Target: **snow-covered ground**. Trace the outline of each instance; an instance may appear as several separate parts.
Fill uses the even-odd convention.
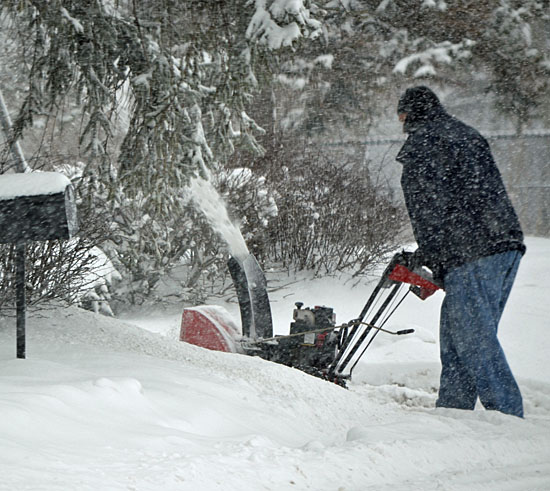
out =
[[[416,334],[397,338],[380,334],[355,372],[348,390],[286,367],[242,355],[211,352],[177,341],[178,314],[148,315],[122,321],[72,308],[45,310],[28,316],[27,360],[15,360],[15,319],[0,318],[0,490],[275,490],[356,491],[371,490],[550,490],[550,285],[550,239],[531,239],[501,325],[501,340],[524,395],[525,420],[479,409],[473,412],[434,409],[438,379],[437,323],[441,294],[422,302],[414,297],[407,300],[385,327],[396,329],[414,327]],[[271,294],[276,333],[287,333],[294,301],[334,307],[340,323],[357,317],[370,291],[370,286],[354,287],[343,279],[301,280]],[[237,305],[224,306],[238,319]]]

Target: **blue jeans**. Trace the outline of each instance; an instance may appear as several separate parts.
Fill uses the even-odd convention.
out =
[[[478,396],[485,408],[499,411],[523,418],[523,407],[521,393],[511,371],[497,337],[498,325],[519,266],[521,254],[515,250],[479,259],[449,271],[444,278],[446,295],[441,308],[440,327],[440,354],[442,366],[439,395],[435,406],[473,410]]]

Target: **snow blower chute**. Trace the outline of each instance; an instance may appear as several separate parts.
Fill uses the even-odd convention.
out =
[[[240,309],[242,328],[242,336],[228,313],[222,307],[207,305],[184,309],[179,340],[210,349],[227,352],[244,352],[244,346],[248,346],[247,353],[251,350],[250,346],[255,341],[273,337],[272,319],[265,276],[254,256],[250,254],[242,259],[231,257],[227,264],[231,274],[236,291]]]
[[[184,310],[180,339],[207,348],[259,356],[265,359],[300,369],[305,372],[342,385],[350,378],[353,370],[379,332],[395,335],[411,334],[414,330],[389,331],[383,327],[410,291],[423,300],[441,288],[433,282],[430,272],[423,268],[418,270],[412,267],[412,252],[401,252],[393,257],[358,317],[344,324],[336,325],[333,309],[323,306],[304,308],[301,302],[296,303],[289,334],[273,336],[272,319],[264,274],[254,257],[250,255],[242,260],[231,258],[228,265],[237,292],[242,322],[242,337],[238,334],[229,317],[221,315],[219,308],[208,306]],[[197,321],[196,309],[202,309],[200,317]]]

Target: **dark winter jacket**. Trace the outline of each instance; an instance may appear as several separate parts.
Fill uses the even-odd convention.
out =
[[[407,91],[400,101],[398,112],[408,112],[404,128],[410,135],[396,158],[403,166],[401,182],[407,208],[423,264],[431,268],[442,279],[448,270],[479,258],[513,250],[525,251],[522,232],[517,216],[509,199],[487,142],[477,131],[448,114],[441,105],[435,94],[425,87],[418,87]]]

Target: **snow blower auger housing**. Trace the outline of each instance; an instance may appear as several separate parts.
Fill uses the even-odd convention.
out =
[[[302,302],[296,302],[289,334],[272,336],[272,320],[264,275],[252,254],[243,260],[231,258],[228,264],[236,289],[240,307],[243,335],[239,336],[230,319],[223,320],[218,307],[207,306],[184,310],[180,339],[200,346],[223,351],[237,352],[253,355],[292,367],[344,386],[351,377],[353,370],[379,332],[395,335],[411,334],[414,330],[389,331],[383,327],[410,291],[423,300],[441,288],[434,283],[428,270],[423,268],[415,269],[412,264],[412,252],[402,252],[395,255],[385,269],[379,281],[358,317],[342,325],[336,325],[333,308],[322,306],[303,308]]]

